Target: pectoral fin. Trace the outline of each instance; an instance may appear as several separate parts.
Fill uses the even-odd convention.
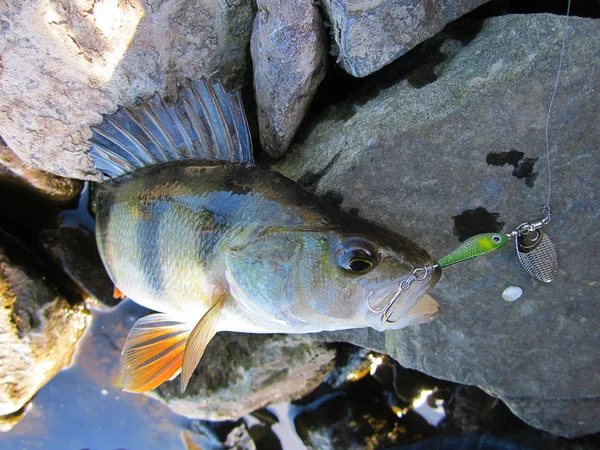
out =
[[[184,352],[181,379],[181,393],[183,393],[208,344],[215,334],[224,297],[224,294],[219,294],[216,301],[213,305],[199,321],[190,333]]]
[[[121,357],[121,363],[123,374],[123,390],[131,392],[144,392],[152,390],[164,382],[173,378],[181,369],[184,356],[185,344],[191,331],[190,325],[172,320],[167,314],[152,314],[138,320],[128,335]]]

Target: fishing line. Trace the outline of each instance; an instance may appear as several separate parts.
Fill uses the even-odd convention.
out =
[[[434,264],[416,268],[408,277],[400,282],[397,290],[385,306],[379,308],[375,307],[367,300],[368,308],[375,313],[382,313],[381,322],[393,323],[392,317],[394,304],[402,294],[410,289],[413,284],[425,280],[435,269],[444,267],[471,259],[497,250],[507,244],[509,240],[514,239],[517,256],[523,267],[531,276],[542,282],[552,282],[558,271],[558,261],[555,248],[547,234],[541,229],[552,220],[552,211],[550,206],[552,190],[552,181],[550,151],[550,122],[553,108],[559,86],[567,40],[568,23],[570,15],[571,0],[568,0],[566,14],[563,25],[563,32],[561,49],[556,79],[547,114],[545,128],[545,141],[548,183],[547,201],[543,207],[544,218],[534,222],[524,222],[509,233],[488,233],[476,235],[468,239],[456,249],[439,260]]]
[[[546,203],[543,209],[544,219],[531,223],[526,221],[507,235],[510,239],[514,238],[516,251],[519,260],[526,271],[532,276],[542,282],[551,282],[555,277],[558,271],[558,260],[555,248],[551,240],[543,230],[543,226],[548,224],[552,218],[552,212],[550,204],[552,189],[552,180],[550,154],[550,123],[553,106],[560,83],[560,79],[566,46],[568,27],[568,22],[570,14],[571,0],[568,0],[566,15],[564,20],[562,42],[556,79],[547,115],[545,129],[546,159],[547,163],[548,191]]]
[[[544,212],[549,222],[551,219],[551,209],[550,207],[552,184],[550,154],[550,141],[549,137],[550,133],[550,125],[551,115],[554,103],[559,86],[564,54],[565,54],[569,16],[570,16],[571,0],[568,0],[566,15],[564,21],[562,43],[556,80],[548,111],[545,129],[545,136],[547,164],[548,186],[548,194]]]

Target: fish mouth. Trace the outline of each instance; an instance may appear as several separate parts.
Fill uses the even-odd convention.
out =
[[[430,268],[432,270],[426,269],[420,269],[398,280],[379,286],[369,293],[367,300],[368,311],[367,314],[367,320],[372,327],[381,331],[386,329],[399,328],[394,325],[400,321],[406,315],[412,313],[412,309],[418,304],[427,291],[437,283],[441,276],[441,270]]]

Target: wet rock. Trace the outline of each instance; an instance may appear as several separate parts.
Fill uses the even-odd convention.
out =
[[[237,333],[218,333],[209,345],[184,394],[180,394],[180,378],[162,385],[151,394],[167,404],[174,412],[188,417],[211,420],[236,420],[245,415],[268,404],[299,398],[316,388],[324,379],[334,365],[335,351],[322,344],[315,343],[308,337],[300,335],[257,335]]]
[[[70,363],[78,340],[86,327],[88,316],[82,306],[73,307],[39,274],[21,265],[17,265],[8,257],[4,248],[0,246],[0,332],[3,344],[0,348],[0,416],[10,415],[20,410],[33,396],[44,385],[57,373]]]
[[[501,431],[503,426],[510,420],[510,413],[500,400],[487,395],[484,391],[473,386],[457,386],[447,407],[448,414],[451,418],[451,425],[462,432],[472,434],[483,434]]]
[[[325,75],[326,68],[327,40],[325,29],[320,11],[311,1],[301,2],[282,0],[258,0],[257,5],[258,9],[253,28],[251,43],[251,49],[254,71],[254,84],[258,113],[260,141],[264,149],[273,157],[280,157],[287,149],[315,94],[318,86]]]
[[[333,51],[340,66],[350,74],[359,77],[363,77],[376,71],[398,58],[420,43],[436,34],[447,24],[488,1],[486,0],[467,0],[459,2],[433,2],[422,0],[377,0],[373,1],[357,0],[323,0],[322,4],[332,27]]]
[[[113,307],[121,300],[113,298],[114,285],[108,276],[99,256],[93,231],[82,227],[60,226],[44,230],[41,235],[42,244],[51,255],[55,261],[74,282],[82,293],[84,298],[94,307],[103,306]]]
[[[336,392],[315,402],[294,418],[294,424],[299,436],[308,449],[331,450],[339,450],[346,449],[350,450],[388,448],[395,444],[411,442],[403,438],[407,431],[399,422],[398,418],[387,405],[378,398],[374,398],[368,395],[349,395],[344,393]]]
[[[250,416],[246,416],[243,420],[247,423],[249,429],[248,431],[255,444],[258,448],[266,448],[274,450],[283,450],[280,437],[289,435],[284,431],[278,430],[277,432],[272,428],[280,423],[276,416],[266,409],[255,411]],[[284,423],[289,424],[289,420]],[[292,434],[296,434],[294,430]]]
[[[229,433],[225,442],[224,447],[228,449],[243,450],[256,450],[256,446],[245,424],[241,424],[241,425],[235,428]]]
[[[86,187],[76,210],[65,210],[60,213],[55,224],[43,230],[40,234],[41,244],[53,259],[77,286],[85,300],[86,306],[101,309],[114,306],[121,300],[113,297],[114,285],[106,272],[98,252],[95,235],[95,223],[88,210],[89,187]]]
[[[192,422],[192,431],[182,431],[181,435],[182,441],[186,450],[218,449],[221,450],[256,450],[256,446],[245,424],[241,421],[229,431],[222,441],[214,431],[199,421]]]
[[[338,388],[350,381],[351,382],[359,379],[370,373],[372,361],[369,359],[369,355],[373,357],[370,350],[346,344],[338,344],[336,365],[324,382],[334,388]]]
[[[32,407],[32,403],[28,403],[19,410],[13,413],[6,415],[0,417],[0,432],[7,432],[11,430],[14,426],[22,420]]]
[[[82,186],[80,181],[57,176],[44,171],[32,168],[23,163],[19,157],[7,147],[0,138],[0,182],[10,183],[28,190],[47,199],[58,202],[67,202],[73,199],[80,193]]]
[[[85,0],[81,1],[43,2],[36,0],[10,0],[0,13],[1,52],[0,83],[2,94],[0,101],[0,134],[9,147],[29,165],[64,176],[86,179],[93,179],[98,176],[87,153],[87,140],[92,136],[88,126],[101,122],[102,114],[114,112],[119,104],[132,104],[138,96],[148,96],[158,91],[172,99],[178,82],[203,75],[221,79],[231,90],[246,82],[249,69],[247,53],[254,12],[251,0],[219,1],[175,0],[164,2]]]
[[[360,102],[349,101],[334,105],[314,117],[278,169],[293,179],[316,179],[311,188],[321,195],[333,189],[343,197],[342,209],[358,208],[361,214],[409,237],[439,258],[460,245],[453,218],[481,206],[505,224],[504,233],[526,220],[538,220],[547,194],[544,141],[547,112],[556,79],[564,18],[551,15],[517,15],[486,19],[479,34],[463,48],[454,41],[444,43],[439,50],[454,49],[432,68],[437,78],[416,85],[410,73],[399,73],[396,82],[385,88],[361,93]],[[598,155],[600,104],[596,98],[600,88],[600,40],[600,20],[571,18],[563,71],[550,123],[550,144],[553,185],[553,219],[547,229],[558,251],[559,272],[553,284],[538,283],[523,270],[511,245],[492,255],[445,269],[443,278],[430,294],[440,302],[442,314],[430,324],[382,334],[372,330],[331,333],[327,339],[349,342],[393,355],[402,365],[444,379],[477,386],[503,401],[526,422],[560,435],[573,437],[600,431],[600,389],[597,323],[600,318],[597,296],[599,241],[595,239],[600,212],[600,162]],[[489,152],[523,151],[525,157],[535,159],[533,188],[513,174],[513,166],[487,164]],[[504,301],[501,294],[508,286],[519,286],[525,293],[515,302]]]

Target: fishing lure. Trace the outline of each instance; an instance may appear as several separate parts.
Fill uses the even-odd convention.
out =
[[[411,275],[399,283],[397,290],[388,303],[382,308],[375,308],[368,302],[368,308],[375,313],[381,313],[381,321],[391,323],[395,322],[391,318],[394,311],[393,307],[402,294],[409,290],[414,283],[421,282],[427,278],[438,268],[442,268],[493,252],[505,246],[509,241],[514,239],[517,256],[522,266],[531,276],[540,281],[548,283],[553,281],[558,271],[558,260],[555,248],[550,238],[541,227],[549,224],[552,218],[550,203],[552,190],[552,184],[549,141],[549,127],[552,110],[559,86],[566,44],[566,37],[568,21],[570,14],[571,0],[568,0],[566,12],[558,70],[555,84],[548,111],[545,129],[546,159],[547,163],[548,185],[547,199],[543,209],[544,217],[540,220],[533,222],[524,222],[507,234],[495,233],[489,233],[479,234],[471,237],[453,251],[438,260],[434,265],[421,267],[414,270]]]
[[[394,311],[393,307],[396,302],[404,292],[408,291],[415,282],[420,282],[424,280],[429,276],[438,268],[442,268],[474,258],[491,252],[499,249],[506,245],[510,239],[508,235],[500,233],[485,233],[470,237],[457,248],[445,256],[436,261],[435,265],[429,265],[413,270],[410,276],[400,282],[397,290],[388,303],[382,308],[375,308],[368,302],[369,309],[375,313],[381,313],[381,321],[391,323],[395,322],[391,318]]]
[[[495,233],[485,233],[483,234],[475,235],[468,239],[456,249],[437,261],[437,266],[442,268],[486,254],[503,247],[508,242],[509,238],[507,235]]]

